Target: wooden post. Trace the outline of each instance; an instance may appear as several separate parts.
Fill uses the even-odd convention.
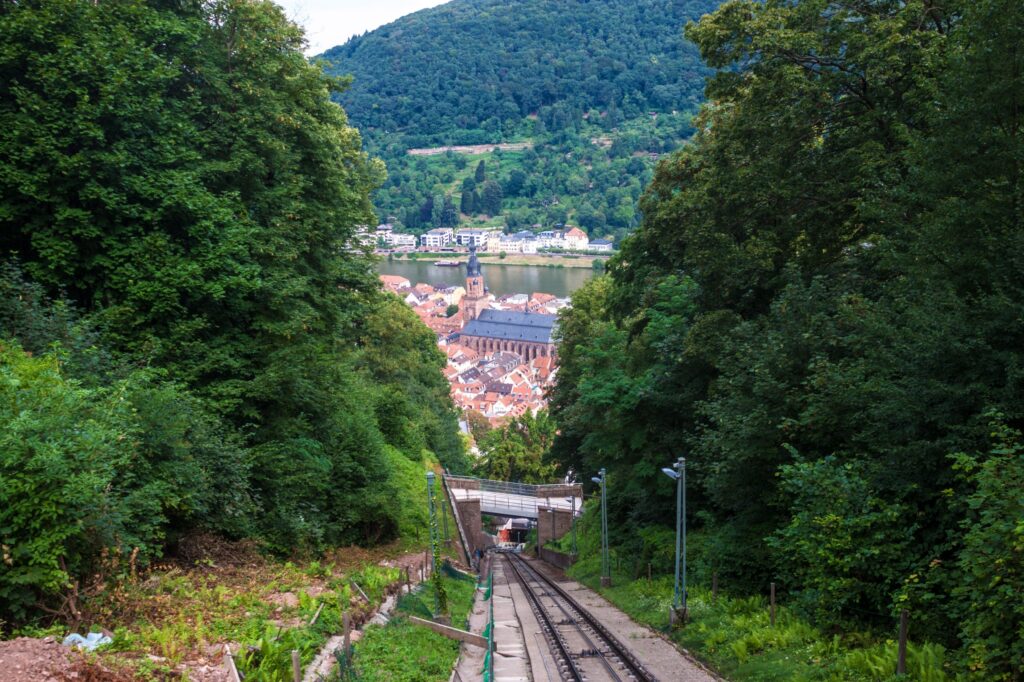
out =
[[[906,673],[907,633],[908,629],[909,613],[907,609],[902,609],[900,615],[898,649],[898,653],[896,671],[897,675],[902,675]]]
[[[229,646],[225,644],[224,648],[226,657],[228,661],[229,672],[231,680],[231,682],[241,682],[241,680],[232,653]]]
[[[293,682],[302,682],[301,662],[299,650],[292,650],[291,653]]]
[[[404,570],[405,577],[406,593],[411,592],[411,583],[410,570],[407,566]]]
[[[350,660],[350,618],[349,614],[346,610],[343,614],[343,645],[345,658],[347,664]]]
[[[371,600],[358,584],[358,583],[353,580],[351,583],[356,589],[360,595],[367,604],[371,604]]]
[[[717,602],[718,582],[718,578],[716,570],[712,576],[712,602],[713,604]]]
[[[776,585],[773,581],[770,585],[770,623],[773,627],[775,625],[776,613]]]
[[[652,580],[652,565],[649,561],[648,566],[648,574],[647,578],[649,582]]]

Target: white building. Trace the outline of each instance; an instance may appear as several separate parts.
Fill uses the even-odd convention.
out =
[[[413,235],[397,233],[392,232],[387,240],[389,244],[395,248],[415,248],[417,245],[417,238]]]
[[[452,228],[434,228],[421,236],[421,246],[429,248],[440,248],[448,246],[452,242],[454,234]]]
[[[572,250],[587,250],[589,246],[589,239],[586,233],[577,227],[574,227],[564,233],[565,248]]]
[[[537,247],[540,249],[560,249],[565,248],[565,242],[563,233],[549,230],[538,233],[537,238]]]
[[[589,243],[589,250],[599,252],[613,252],[613,244],[611,241],[604,239],[597,239]]]
[[[481,248],[486,248],[492,231],[475,228],[459,229],[455,235],[455,240],[458,245],[468,247],[472,245]]]

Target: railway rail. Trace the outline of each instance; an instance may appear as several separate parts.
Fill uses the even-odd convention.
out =
[[[561,677],[568,682],[596,682],[601,679],[614,682],[658,682],[619,640],[559,585],[514,553],[499,552],[526,595],[536,616],[558,666]]]

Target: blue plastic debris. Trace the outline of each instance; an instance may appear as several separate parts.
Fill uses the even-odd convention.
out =
[[[73,633],[67,636],[63,641],[63,646],[74,646],[88,651],[92,651],[101,646],[112,643],[111,637],[99,632],[93,632],[84,637],[77,633]]]

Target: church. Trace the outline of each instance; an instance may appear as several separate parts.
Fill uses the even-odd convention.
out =
[[[553,335],[558,316],[524,312],[495,310],[488,308],[488,296],[475,246],[470,246],[470,256],[467,266],[466,293],[461,302],[462,313],[465,324],[459,335],[459,343],[481,353],[508,351],[518,354],[527,362],[539,357],[553,357],[556,353]]]

